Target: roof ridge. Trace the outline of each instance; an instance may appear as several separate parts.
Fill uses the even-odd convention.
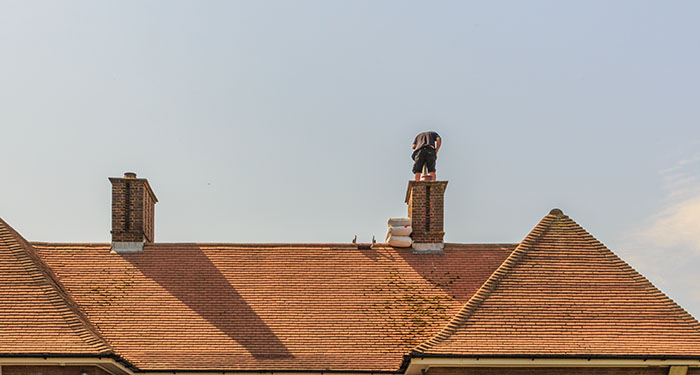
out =
[[[49,302],[63,318],[66,322],[83,341],[94,349],[101,355],[115,354],[98,331],[91,323],[65,290],[54,273],[39,257],[29,242],[25,239],[6,222],[0,217],[0,232],[7,232],[15,241],[6,242],[10,251],[18,260],[27,273],[46,295]]]
[[[501,279],[515,266],[524,255],[550,227],[550,225],[563,216],[562,210],[554,209],[540,221],[482,285],[466,303],[438,333],[413,349],[410,354],[420,354],[430,349],[450,337],[458,328],[462,326],[471,315],[499,284]]]
[[[591,242],[591,246],[613,260],[613,264],[618,267],[626,273],[630,274],[633,280],[650,293],[657,297],[668,300],[672,303],[670,307],[682,316],[682,320],[686,321],[694,328],[700,331],[700,322],[671,298],[659,289],[642,274],[617,255],[600,241],[579,224],[575,221],[567,216],[561,217],[575,226],[575,230],[583,237],[587,237]]]

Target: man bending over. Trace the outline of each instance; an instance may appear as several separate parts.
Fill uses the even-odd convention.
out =
[[[413,171],[415,179],[415,181],[420,181],[422,169],[426,166],[430,176],[432,177],[432,180],[436,180],[436,162],[437,154],[441,146],[441,138],[437,132],[433,131],[428,131],[420,133],[416,136],[411,147],[414,151],[412,157],[414,161]]]

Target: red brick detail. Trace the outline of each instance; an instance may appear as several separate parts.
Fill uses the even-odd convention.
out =
[[[534,367],[521,368],[515,367],[487,368],[468,368],[438,367],[429,369],[426,375],[529,375],[533,374],[542,375],[664,375],[668,374],[669,367],[638,367],[634,368],[626,367],[619,368],[611,367],[575,367],[571,368],[555,367],[542,367],[538,368]]]
[[[95,366],[8,366],[2,365],[2,375],[81,375],[83,372],[88,375],[110,375],[109,373]]]
[[[413,230],[412,236],[414,243],[442,243],[444,239],[444,197],[447,181],[410,181],[407,189],[406,202],[408,205],[408,217],[411,218]]]
[[[128,178],[108,178],[112,184],[112,242],[154,242],[154,206],[157,201],[157,199],[146,179]]]

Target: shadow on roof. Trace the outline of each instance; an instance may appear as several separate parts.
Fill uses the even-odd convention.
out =
[[[385,246],[379,246],[369,249],[359,249],[358,252],[368,259],[374,262],[393,264],[397,262],[404,262],[412,268],[418,275],[432,284],[460,303],[465,303],[492,273],[507,257],[518,244],[466,244],[456,245],[448,244],[444,254],[414,254],[410,248],[396,248]]]
[[[466,303],[496,269],[507,257],[517,245],[513,244],[471,244],[467,245],[459,245],[459,249],[448,245],[444,254],[413,254],[410,249],[404,249],[397,251],[398,255],[420,275],[435,286],[441,289],[450,296],[461,303]]]
[[[123,257],[142,272],[147,277],[158,283],[170,293],[228,336],[244,347],[250,354],[259,359],[293,358],[292,354],[276,335],[249,305],[197,245],[187,248],[174,251],[162,251],[157,256],[152,252],[137,254],[124,254]]]

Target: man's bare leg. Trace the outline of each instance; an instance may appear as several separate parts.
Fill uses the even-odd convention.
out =
[[[415,181],[420,181],[421,177],[421,173],[415,173]]]
[[[437,181],[436,176],[436,172],[429,172],[429,175],[432,176],[432,181]]]

